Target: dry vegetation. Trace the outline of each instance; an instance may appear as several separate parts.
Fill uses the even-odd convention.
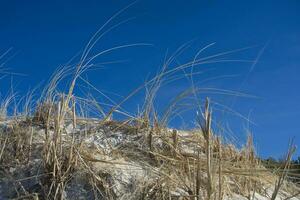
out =
[[[74,92],[77,82],[82,79],[81,75],[92,67],[93,60],[109,52],[122,48],[145,44],[133,44],[119,46],[107,49],[91,56],[90,51],[98,40],[106,33],[104,28],[120,13],[117,13],[91,38],[83,52],[79,62],[75,65],[68,65],[55,72],[49,84],[43,91],[40,99],[34,104],[32,92],[23,99],[24,108],[22,112],[16,112],[11,116],[6,113],[14,98],[13,94],[2,100],[0,110],[0,198],[9,199],[120,199],[195,199],[219,200],[233,198],[240,199],[253,199],[257,198],[278,199],[295,199],[299,191],[296,185],[285,181],[288,175],[292,155],[295,150],[291,143],[283,168],[270,170],[263,166],[256,156],[251,135],[242,149],[238,149],[214,134],[212,123],[212,104],[207,97],[204,106],[198,94],[204,91],[220,93],[227,95],[245,95],[236,92],[206,88],[199,88],[195,86],[191,74],[182,76],[191,80],[191,87],[179,94],[173,99],[163,115],[158,116],[153,102],[161,85],[166,82],[176,80],[180,71],[189,69],[205,63],[222,62],[222,56],[232,52],[226,52],[202,58],[195,57],[192,61],[174,67],[170,66],[178,55],[182,53],[187,46],[182,46],[166,61],[158,75],[143,84],[118,103],[113,103],[107,111],[92,97],[77,97]],[[168,128],[168,122],[172,116],[185,110],[180,103],[188,99],[193,99],[194,105],[187,105],[198,112],[196,129],[188,131],[172,130]],[[135,94],[143,88],[146,92],[143,109],[135,116],[122,111],[122,105]],[[58,84],[67,77],[71,79],[68,89],[62,92],[58,92]],[[124,114],[128,119],[121,121],[113,120],[113,113]],[[99,114],[99,118],[89,118],[88,110],[96,110]]]

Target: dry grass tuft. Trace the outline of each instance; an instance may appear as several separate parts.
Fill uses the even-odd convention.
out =
[[[67,65],[57,70],[43,91],[40,99],[33,103],[33,93],[28,94],[25,102],[23,116],[13,115],[8,117],[8,107],[16,96],[10,95],[0,102],[0,198],[27,199],[121,199],[204,200],[222,200],[237,195],[241,198],[254,199],[259,194],[274,200],[278,197],[290,198],[299,194],[299,188],[287,180],[292,156],[295,150],[294,145],[290,146],[284,165],[274,173],[262,165],[255,153],[252,135],[248,136],[247,142],[242,149],[237,149],[233,144],[225,143],[223,138],[214,134],[212,123],[212,103],[207,97],[203,111],[199,92],[207,92],[228,95],[242,96],[246,95],[227,90],[220,90],[213,88],[197,88],[193,81],[193,69],[199,65],[223,61],[221,57],[235,51],[225,52],[202,58],[195,57],[192,61],[172,67],[178,56],[187,48],[188,44],[182,46],[166,60],[158,74],[131,92],[117,104],[106,96],[110,104],[98,102],[92,96],[78,97],[75,93],[78,81],[83,80],[85,84],[95,89],[91,84],[82,78],[82,74],[91,68],[95,59],[109,52],[127,47],[146,45],[142,43],[134,44],[127,44],[106,49],[94,55],[90,53],[95,44],[108,32],[105,27],[124,10],[109,19],[96,33],[87,44],[78,63],[74,65]],[[181,92],[172,99],[163,112],[158,112],[155,105],[160,87],[173,81],[191,76],[192,86]],[[197,129],[188,131],[169,129],[168,125],[174,116],[178,116],[186,110],[197,110]],[[142,110],[135,115],[128,113],[122,108],[123,104],[144,88],[145,96]],[[114,113],[121,114],[127,118],[122,121],[117,121],[112,118]],[[59,84],[65,83],[65,80],[69,80],[66,91],[59,92]],[[190,75],[178,73],[192,68]],[[104,109],[101,105],[107,105],[108,109]],[[287,190],[292,185],[294,191]],[[107,29],[112,30],[117,24]]]

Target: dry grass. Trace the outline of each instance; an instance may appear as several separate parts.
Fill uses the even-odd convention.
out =
[[[235,51],[225,52],[202,58],[195,57],[192,61],[176,66],[172,66],[177,57],[186,49],[188,45],[183,45],[166,61],[157,75],[138,87],[117,103],[110,101],[108,112],[92,97],[79,97],[74,94],[77,83],[81,78],[82,74],[90,69],[94,60],[98,57],[115,50],[144,44],[127,44],[106,49],[94,55],[90,55],[91,49],[108,31],[119,25],[114,25],[105,30],[106,26],[124,10],[109,19],[96,33],[87,44],[78,63],[74,65],[68,65],[57,70],[43,91],[40,99],[35,103],[32,91],[25,98],[23,114],[7,117],[7,110],[15,95],[10,95],[0,102],[0,120],[2,127],[0,131],[0,175],[0,185],[6,182],[12,183],[14,190],[9,192],[9,198],[20,199],[68,199],[67,193],[74,198],[76,194],[72,196],[72,188],[78,189],[75,184],[76,180],[91,192],[85,197],[91,199],[194,199],[221,200],[234,194],[238,194],[253,200],[256,193],[268,196],[266,189],[276,184],[270,199],[275,199],[281,192],[286,190],[286,178],[294,148],[290,148],[282,171],[278,171],[279,175],[270,171],[262,166],[255,154],[251,134],[244,148],[240,150],[236,148],[231,144],[224,143],[221,137],[214,134],[212,123],[212,107],[208,97],[203,108],[198,93],[205,91],[227,95],[246,96],[246,95],[227,90],[220,90],[213,88],[197,88],[193,82],[191,87],[181,92],[171,100],[162,115],[158,114],[154,104],[159,90],[162,85],[187,76],[177,73],[202,64],[225,61],[221,57]],[[172,117],[190,109],[198,110],[198,115],[196,120],[198,127],[192,131],[168,130],[168,123]],[[142,89],[145,89],[144,106],[136,116],[124,112],[121,106]],[[112,142],[107,142],[104,146],[91,144],[87,139],[100,136],[99,129],[103,132],[101,142],[113,140],[117,132],[121,138],[117,146]],[[133,169],[145,173],[133,180],[118,180],[122,176]],[[58,92],[58,87],[68,77],[70,81],[66,91]],[[101,114],[98,119],[92,119],[87,116],[88,108]],[[123,121],[116,121],[112,119],[113,113],[123,114],[128,118]],[[296,186],[292,196],[297,195],[299,190]],[[119,193],[115,188],[124,188]],[[91,83],[84,82],[92,87]],[[189,76],[193,76],[193,70]]]
[[[208,135],[210,117],[207,105],[202,124],[202,128],[193,132],[171,131],[167,129],[160,129],[159,134],[151,128],[151,146],[149,146],[149,135],[145,134],[146,128],[141,128],[128,122],[124,123],[112,121],[104,124],[87,120],[77,120],[77,126],[93,126],[82,133],[67,133],[66,125],[59,129],[55,127],[59,124],[51,120],[48,129],[48,136],[44,135],[46,128],[34,125],[30,122],[21,121],[10,123],[9,128],[1,134],[1,156],[0,165],[2,173],[6,171],[12,178],[17,175],[8,171],[11,169],[19,170],[24,167],[30,172],[29,168],[36,168],[33,172],[13,180],[17,193],[11,193],[17,198],[32,197],[42,199],[65,199],[66,191],[70,190],[76,177],[80,177],[81,181],[94,191],[92,199],[120,199],[124,198],[135,199],[221,199],[235,193],[252,199],[253,193],[264,194],[264,189],[272,188],[276,180],[276,195],[285,190],[285,173],[277,177],[261,165],[255,156],[251,142],[247,142],[244,149],[238,150],[229,145],[221,143],[220,137],[215,137],[212,132]],[[120,194],[113,189],[118,182],[118,170],[125,174],[135,168],[149,175],[140,177],[127,184],[131,184],[134,189],[132,193]],[[119,132],[124,137],[129,139],[120,140],[120,145],[116,146],[112,143],[107,146],[90,146],[85,139],[99,133],[97,129],[108,130],[107,134],[113,134]],[[38,183],[35,190],[30,189],[26,184],[26,179],[35,179]],[[68,125],[74,127],[74,120],[64,120]],[[103,140],[110,140],[114,137],[108,135]],[[57,130],[62,130],[59,136]],[[129,191],[124,189],[124,193]]]

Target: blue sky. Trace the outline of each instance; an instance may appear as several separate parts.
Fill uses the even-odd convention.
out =
[[[216,95],[211,96],[212,100],[219,102],[250,118],[254,123],[249,124],[239,117],[219,111],[214,112],[217,121],[221,121],[223,126],[229,127],[236,137],[244,142],[245,136],[245,128],[249,128],[253,132],[258,152],[263,157],[273,156],[280,157],[286,149],[289,139],[295,137],[295,144],[300,145],[300,129],[298,125],[300,117],[300,96],[299,92],[300,82],[300,16],[299,12],[300,2],[295,0],[281,1],[216,1],[182,0],[164,1],[140,0],[113,21],[112,25],[126,19],[134,17],[134,19],[112,31],[95,46],[93,53],[117,45],[143,42],[152,44],[152,46],[135,47],[118,51],[99,59],[98,62],[121,60],[121,63],[108,65],[101,69],[86,74],[94,85],[104,91],[116,92],[121,95],[125,95],[155,73],[165,58],[186,42],[192,41],[191,46],[178,59],[178,63],[182,63],[192,59],[196,52],[203,47],[211,43],[216,43],[203,53],[203,57],[226,51],[245,47],[254,46],[249,49],[228,55],[227,59],[242,60],[254,60],[259,57],[257,64],[241,62],[223,63],[201,66],[201,70],[208,70],[195,78],[199,81],[222,76],[229,76],[226,78],[207,81],[200,87],[214,87],[242,92],[256,96],[258,98],[237,98],[232,96]],[[12,48],[8,55],[0,60],[13,72],[25,74],[25,76],[15,76],[0,80],[1,87],[0,91],[2,95],[9,91],[12,82],[19,95],[23,95],[38,84],[46,84],[50,76],[56,68],[65,63],[82,49],[93,34],[112,15],[133,1],[30,1],[0,0],[0,52],[4,53],[7,49]],[[163,107],[167,99],[179,92],[187,85],[186,80],[180,80],[175,83],[162,88],[159,96],[158,107]],[[128,110],[135,111],[139,98],[133,99],[125,105]],[[170,125],[179,126],[179,120],[175,121]],[[193,121],[190,115],[186,115],[187,121]]]

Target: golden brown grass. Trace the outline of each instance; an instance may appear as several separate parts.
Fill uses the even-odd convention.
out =
[[[98,57],[115,50],[134,46],[147,45],[143,43],[127,44],[106,49],[94,55],[90,55],[91,50],[98,41],[110,30],[119,25],[117,24],[105,30],[106,26],[123,11],[110,18],[96,33],[87,44],[78,63],[73,66],[69,64],[57,70],[43,91],[41,97],[36,103],[32,103],[33,99],[33,92],[29,93],[25,99],[23,114],[7,117],[7,109],[15,95],[10,95],[0,102],[0,122],[4,124],[5,129],[0,130],[0,174],[7,179],[12,180],[15,191],[10,198],[21,199],[66,199],[66,191],[77,176],[93,191],[92,199],[194,199],[221,200],[233,194],[238,194],[253,200],[256,193],[267,195],[264,190],[275,185],[270,199],[274,200],[281,192],[286,190],[287,176],[294,147],[289,149],[283,168],[274,173],[263,166],[255,154],[252,135],[249,135],[247,142],[243,149],[239,150],[231,144],[223,142],[223,138],[214,134],[212,123],[212,115],[213,107],[208,97],[202,109],[202,102],[198,94],[202,92],[208,92],[226,95],[243,96],[247,95],[228,90],[196,87],[193,81],[193,69],[189,75],[178,73],[184,70],[192,69],[202,64],[221,62],[228,62],[221,57],[239,50],[224,52],[198,59],[198,53],[192,61],[172,67],[177,57],[187,48],[188,44],[183,45],[165,62],[157,75],[132,91],[118,103],[110,102],[108,112],[92,96],[84,97],[78,97],[74,92],[81,76],[93,66],[92,62]],[[191,87],[181,92],[170,101],[162,115],[158,114],[154,103],[161,86],[178,79],[190,77],[192,82]],[[114,189],[118,182],[115,172],[126,167],[125,171],[134,167],[146,172],[150,176],[141,178],[132,183],[132,191],[119,195]],[[92,147],[85,139],[99,134],[96,129],[109,129],[110,133],[120,132],[125,137],[132,137],[132,141],[121,141],[121,147],[113,147],[113,143],[105,147],[97,146]],[[179,115],[186,110],[192,109],[198,112],[196,120],[198,127],[191,131],[169,130],[168,125],[173,116]],[[142,110],[135,115],[122,112],[122,105],[138,92],[145,89],[145,96]],[[35,174],[24,175],[15,180],[14,173],[9,170],[28,171],[32,167]],[[96,119],[90,119],[86,113],[89,105],[101,115]],[[58,93],[58,85],[65,80],[69,80],[67,90]],[[113,120],[113,113],[123,114],[128,118],[123,121]],[[36,180],[35,189],[27,188],[23,181]],[[294,184],[295,190],[291,197],[299,194],[298,189]],[[71,134],[68,127],[72,123]],[[101,140],[109,139],[108,135]],[[78,132],[77,127],[82,127]],[[89,86],[93,86],[86,81]]]

